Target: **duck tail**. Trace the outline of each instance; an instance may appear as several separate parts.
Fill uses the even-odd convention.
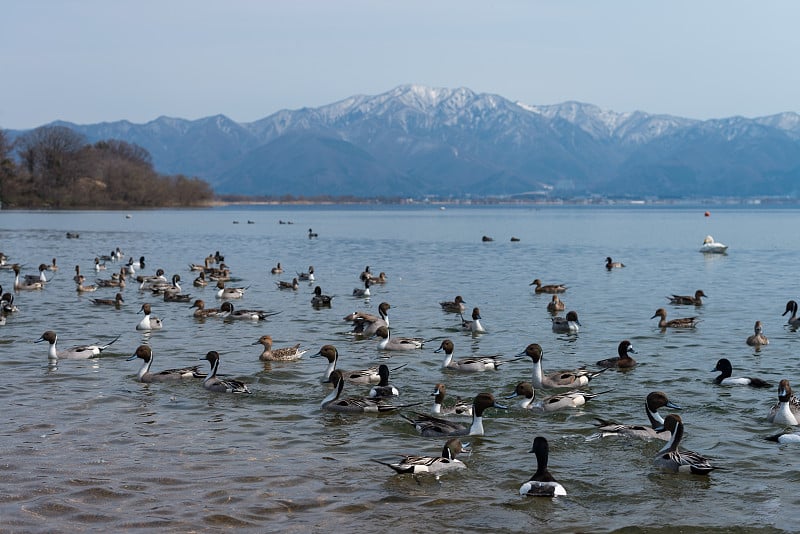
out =
[[[413,473],[414,467],[413,465],[405,466],[400,465],[382,461],[375,459],[371,459],[369,460],[382,465],[387,466],[391,468],[399,474]]]

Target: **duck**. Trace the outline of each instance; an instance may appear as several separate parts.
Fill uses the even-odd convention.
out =
[[[97,272],[108,269],[105,263],[101,263],[99,257],[95,257],[94,260],[94,268],[96,272]]]
[[[378,368],[378,366],[373,366],[366,369],[358,370],[340,371],[344,379],[352,383],[363,384],[378,384],[381,379]],[[329,362],[323,375],[322,382],[330,382],[330,376],[336,368],[338,361],[338,351],[334,345],[324,345],[318,353],[311,355],[312,358],[321,357],[325,358]],[[393,369],[396,370],[403,366]]]
[[[358,279],[364,282],[368,280],[373,276],[370,270],[370,266],[368,264],[360,274]]]
[[[699,306],[703,305],[702,298],[707,298],[707,296],[702,289],[698,289],[693,296],[682,295],[678,295],[674,294],[666,297],[670,302],[670,304],[681,305],[690,305]]]
[[[679,445],[684,433],[684,426],[679,414],[669,414],[665,419],[664,427],[672,433],[668,442],[657,454],[654,459],[654,465],[662,469],[674,472],[707,475],[719,467],[713,465],[710,460],[695,452],[684,450],[680,450]]]
[[[542,348],[538,343],[533,343],[528,345],[524,351],[518,355],[530,357],[533,362],[533,372],[532,383],[537,388],[553,389],[558,388],[574,388],[583,387],[589,384],[591,380],[609,368],[604,368],[597,371],[591,371],[583,368],[570,371],[560,371],[546,375],[543,374],[541,362],[543,354]]]
[[[369,280],[372,285],[377,284],[382,285],[387,283],[387,276],[385,272],[380,272],[378,276],[377,277],[373,276],[371,276]]]
[[[457,295],[453,301],[443,301],[439,303],[443,311],[448,312],[463,314],[465,310],[465,302],[461,295]]]
[[[566,496],[567,492],[561,484],[557,482],[548,469],[549,445],[545,437],[538,436],[534,439],[530,453],[535,453],[537,461],[537,470],[529,480],[520,486],[519,494],[524,496],[547,497]]]
[[[535,392],[533,387],[530,382],[523,381],[518,383],[514,392],[506,397],[507,400],[519,396],[524,397],[520,404],[520,408],[532,410],[534,409],[546,412],[551,412],[566,409],[572,409],[580,407],[599,395],[578,390],[573,390],[566,392],[548,396],[537,402],[534,401]]]
[[[303,272],[297,273],[298,280],[303,281],[307,281],[311,282],[315,281],[314,270],[313,264],[309,267],[307,272]]]
[[[85,279],[84,275],[80,275],[79,280],[76,286],[76,291],[79,293],[93,292],[98,289],[98,285],[84,285]]]
[[[362,311],[356,311],[344,317],[344,320],[352,322],[353,328],[351,333],[366,338],[376,335],[377,329],[383,326],[389,327],[389,319],[388,312],[391,306],[388,302],[382,302],[378,307],[378,316]]]
[[[800,443],[800,433],[796,432],[780,432],[780,433],[766,437],[765,436],[765,440],[777,442],[782,444],[791,443]]]
[[[488,408],[507,409],[505,405],[497,403],[492,393],[484,392],[477,395],[473,401],[472,424],[468,427],[461,424],[418,412],[413,412],[414,418],[400,414],[408,422],[424,437],[439,437],[473,435],[484,435],[483,414]]]
[[[180,294],[182,290],[180,284],[181,278],[179,274],[174,274],[172,277],[171,282],[156,282],[150,285],[150,289],[154,295],[169,293]]]
[[[378,345],[378,350],[393,351],[402,351],[419,349],[423,347],[424,340],[420,338],[400,337],[390,337],[390,329],[386,326],[381,326],[377,328],[376,335],[381,339]]]
[[[566,317],[557,316],[551,318],[552,324],[552,331],[558,333],[575,333],[579,332],[581,324],[578,319],[577,311],[569,311],[566,315]]]
[[[0,312],[3,316],[18,312],[19,308],[14,304],[14,295],[9,292],[5,292],[0,297]],[[0,286],[0,293],[2,289]]]
[[[51,271],[57,271],[59,268],[56,262],[56,258],[52,258],[52,263],[48,266],[48,270]]]
[[[200,365],[193,366],[184,368],[164,370],[159,372],[151,372],[150,370],[154,359],[151,347],[147,345],[140,345],[136,350],[133,355],[126,359],[131,361],[137,358],[143,359],[143,364],[137,374],[138,381],[145,383],[174,381],[189,378],[199,378],[207,376],[199,371]]]
[[[758,347],[769,344],[769,339],[764,335],[761,321],[757,320],[754,325],[754,334],[746,338],[746,344],[750,346]]]
[[[209,283],[207,279],[204,271],[200,271],[198,275],[193,281],[193,285],[196,287],[206,287]]]
[[[217,288],[216,297],[222,299],[236,299],[243,298],[245,291],[249,288],[245,287],[226,287],[223,281],[219,280],[216,286]]]
[[[160,330],[164,327],[161,319],[151,315],[151,305],[148,303],[144,303],[138,312],[145,314],[143,318],[136,326],[136,330],[145,331],[156,330]]]
[[[718,360],[711,372],[721,372],[714,380],[715,383],[719,385],[746,385],[757,388],[767,388],[773,385],[759,378],[732,377],[732,366],[730,361],[726,357]]]
[[[239,393],[251,394],[246,384],[240,381],[232,379],[221,379],[216,376],[218,371],[220,355],[217,351],[211,350],[206,355],[204,359],[210,362],[211,366],[211,370],[203,381],[203,387],[209,391],[241,394]]]
[[[96,305],[111,305],[117,307],[115,308],[120,308],[122,303],[124,302],[123,296],[119,293],[117,293],[114,299],[105,299],[95,298],[91,301]]]
[[[412,456],[404,455],[400,462],[393,463],[385,462],[373,459],[373,461],[389,467],[399,474],[413,474],[428,473],[433,474],[438,478],[444,472],[459,469],[465,469],[466,465],[455,457],[461,453],[469,453],[469,443],[463,443],[457,438],[449,438],[445,444],[440,457],[426,456]]]
[[[102,279],[98,278],[94,281],[98,287],[111,287],[115,288],[124,289],[127,283],[126,280],[127,275],[124,269],[121,269],[119,273],[113,273],[111,279]]]
[[[55,362],[59,359],[88,359],[100,356],[103,351],[119,339],[120,335],[104,345],[99,344],[74,346],[63,350],[57,350],[56,345],[58,337],[54,331],[48,330],[43,333],[40,338],[34,342],[37,343],[45,341],[49,343],[48,358],[51,362]]]
[[[658,412],[659,408],[681,409],[681,407],[669,400],[665,392],[655,391],[647,395],[645,401],[645,408],[647,416],[650,422],[650,426],[621,424],[611,421],[597,418],[599,430],[599,437],[618,436],[642,439],[646,440],[657,439],[668,442],[672,433],[664,428],[664,420]]]
[[[44,283],[37,279],[36,281],[28,282],[27,280],[23,281],[20,280],[20,268],[19,264],[14,264],[12,268],[15,274],[14,284],[13,286],[16,291],[36,290],[40,290],[44,288]]]
[[[190,294],[178,293],[167,291],[163,292],[163,302],[178,302],[182,303],[191,302],[192,299]]]
[[[481,322],[482,318],[478,307],[474,307],[472,311],[472,320],[467,320],[461,315],[462,324],[461,326],[462,330],[469,331],[473,333],[484,333],[486,332]]]
[[[528,285],[536,286],[534,292],[538,294],[541,293],[555,294],[565,292],[568,288],[562,284],[556,284],[542,285],[541,279],[536,279]]]
[[[311,300],[312,306],[316,308],[325,307],[330,307],[332,302],[334,295],[326,295],[322,293],[322,289],[320,286],[316,286],[314,290],[314,295]]]
[[[561,300],[557,294],[553,294],[552,297],[551,302],[548,303],[547,307],[547,311],[553,314],[562,311],[566,309],[565,303]]]
[[[800,326],[800,318],[797,317],[798,307],[798,303],[794,300],[789,300],[786,304],[785,312],[781,316],[785,316],[786,314],[791,312],[791,316],[787,321],[787,323],[791,328],[796,329]]]
[[[623,263],[619,262],[614,262],[611,257],[607,257],[605,266],[607,270],[611,270],[617,268],[624,268],[625,266]]]
[[[434,391],[431,395],[434,396],[434,403],[431,411],[433,414],[450,415],[458,415],[471,416],[473,408],[472,402],[463,401],[460,397],[457,397],[455,403],[451,406],[444,406],[444,400],[446,393],[446,386],[442,383],[436,383]]]
[[[279,281],[275,282],[278,289],[285,290],[295,290],[295,291],[299,289],[299,284],[298,279],[296,276],[291,282]]]
[[[369,393],[369,397],[372,398],[399,396],[400,394],[399,390],[394,386],[389,383],[389,377],[390,371],[387,365],[382,364],[378,366],[378,373],[380,377],[380,381],[377,385],[372,387]]]
[[[369,288],[372,282],[368,279],[363,282],[365,287],[361,288],[354,288],[352,292],[352,296],[362,298],[370,297],[371,293]]]
[[[201,299],[196,299],[190,308],[196,308],[193,313],[193,317],[197,318],[216,317],[222,317],[226,316],[226,312],[224,312],[220,309],[216,308],[205,308],[205,302]]]
[[[779,384],[778,389],[778,401],[771,409],[767,418],[768,422],[789,426],[796,426],[800,420],[800,401],[793,393],[788,379],[782,379]]]
[[[314,232],[313,231],[311,228],[309,228],[308,233],[308,237],[309,239],[316,238],[318,237],[318,233]]]
[[[468,372],[479,372],[489,370],[497,370],[503,362],[499,360],[499,356],[483,356],[469,357],[457,360],[453,360],[454,345],[451,340],[445,339],[441,344],[439,348],[434,351],[436,353],[445,352],[445,357],[442,363],[442,368]]]
[[[271,316],[279,314],[281,312],[268,312],[261,310],[236,310],[231,302],[227,301],[221,305],[220,310],[224,314],[224,318],[230,319],[263,320]]]
[[[76,265],[75,268],[75,274],[73,277],[73,281],[77,283],[79,280],[81,275],[80,270],[80,265]],[[12,270],[13,268],[15,266],[12,266]]]
[[[384,413],[396,411],[407,406],[395,405],[384,398],[354,397],[342,397],[345,381],[341,371],[335,370],[331,373],[330,378],[334,389],[321,402],[321,409],[328,411],[347,413]]]
[[[625,369],[629,369],[635,366],[637,362],[630,356],[630,353],[636,353],[631,342],[628,340],[622,340],[618,346],[618,356],[605,359],[598,361],[596,365],[599,367]]]
[[[169,283],[165,275],[164,269],[160,268],[156,270],[155,275],[140,275],[135,278],[140,284],[139,289],[141,291],[146,291],[158,286],[165,285]]]
[[[263,346],[263,350],[259,356],[259,360],[264,361],[295,361],[300,359],[307,351],[307,349],[300,350],[300,342],[290,347],[273,348],[273,338],[269,335],[263,335],[258,340],[253,343],[253,345],[259,344]]]
[[[687,317],[674,319],[667,321],[667,311],[663,308],[659,308],[650,319],[661,317],[658,325],[660,329],[671,328],[682,329],[695,328],[699,321],[697,317]]]
[[[26,284],[32,284],[38,282],[45,284],[49,281],[45,274],[48,269],[48,265],[43,263],[38,266],[38,274],[34,275],[25,275],[24,280]]]
[[[277,262],[276,266],[270,269],[271,274],[281,274],[284,272],[280,262]]]

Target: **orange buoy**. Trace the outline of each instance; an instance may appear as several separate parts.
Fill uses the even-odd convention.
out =
[[[709,217],[710,216],[710,212],[709,211],[705,211],[704,215],[705,217]]]

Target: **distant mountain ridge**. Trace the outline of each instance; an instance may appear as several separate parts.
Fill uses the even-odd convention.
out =
[[[91,141],[113,138],[135,143],[149,150],[159,172],[197,176],[208,181],[218,193],[265,195],[443,196],[547,194],[557,196],[597,195],[675,197],[708,196],[797,196],[800,173],[800,115],[790,112],[752,119],[739,117],[699,120],[641,112],[619,113],[576,102],[539,106],[513,102],[495,94],[479,94],[465,88],[447,89],[405,84],[376,96],[357,95],[322,107],[283,110],[251,123],[236,123],[222,114],[193,121],[163,117],[142,125],[123,121],[89,125],[55,122],[84,134]]]

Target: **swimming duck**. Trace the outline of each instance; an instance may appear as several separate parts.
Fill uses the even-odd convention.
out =
[[[154,275],[140,275],[135,277],[135,280],[140,283],[139,290],[146,291],[163,284],[168,286],[168,281],[165,275],[164,269],[158,268]]]
[[[369,393],[369,398],[377,398],[384,397],[399,396],[399,390],[394,386],[389,383],[389,377],[390,369],[384,364],[378,365],[378,372],[380,377],[380,381],[378,385],[372,387]]]
[[[763,333],[763,329],[761,321],[756,320],[754,327],[754,334],[746,338],[746,345],[758,347],[769,344],[769,340]]]
[[[667,311],[663,308],[659,308],[650,319],[660,317],[660,320],[658,324],[659,328],[665,329],[666,328],[680,328],[678,329],[694,328],[699,321],[697,317],[687,317],[674,319],[667,321]]]
[[[664,428],[671,432],[671,436],[668,442],[659,452],[654,459],[654,464],[659,468],[675,472],[689,473],[703,475],[707,475],[717,467],[711,464],[708,459],[694,452],[686,450],[680,450],[679,445],[683,436],[684,426],[680,417],[676,414],[670,414],[665,419]]]
[[[451,406],[444,406],[444,400],[446,393],[446,386],[442,383],[437,383],[435,387],[434,392],[430,395],[434,396],[434,401],[432,409],[432,414],[450,415],[448,414],[457,415],[471,416],[473,407],[472,402],[463,401],[460,397],[457,397],[455,403]]]
[[[482,325],[481,320],[482,319],[479,308],[475,307],[472,312],[472,320],[465,320],[462,314],[461,316],[462,324],[462,330],[469,331],[473,333],[485,333],[485,330]]]
[[[454,345],[451,340],[447,339],[441,343],[439,348],[434,351],[436,353],[445,352],[445,357],[442,364],[442,368],[468,372],[477,372],[489,370],[497,370],[502,363],[498,358],[500,356],[483,356],[469,357],[457,360],[453,360]]]
[[[193,281],[193,285],[196,287],[204,287],[208,285],[208,281],[206,278],[205,272],[201,271],[198,275]]]
[[[378,307],[378,316],[362,311],[356,311],[344,317],[344,321],[351,321],[353,325],[352,333],[367,338],[372,337],[377,333],[377,329],[382,326],[389,326],[388,312],[391,307],[388,302],[382,302]]]
[[[342,376],[349,382],[361,384],[378,384],[381,379],[378,368],[378,366],[373,366],[366,369],[359,370],[341,371]],[[338,351],[334,345],[324,345],[318,353],[311,355],[312,358],[321,357],[327,358],[328,364],[322,378],[322,382],[330,382],[331,375],[336,368],[338,361]],[[401,368],[402,366],[395,368],[395,370]]]
[[[554,314],[560,311],[565,311],[565,304],[560,300],[558,294],[553,294],[551,302],[547,306],[547,311]]]
[[[30,282],[20,280],[20,268],[19,264],[13,264],[13,270],[15,274],[14,289],[18,291],[23,290],[40,290],[44,288],[44,283],[38,280],[38,276],[36,281]]]
[[[228,314],[217,308],[205,308],[205,302],[201,299],[196,299],[190,308],[196,308],[192,315],[196,318],[217,317],[223,317]]]
[[[381,398],[355,397],[341,397],[343,390],[345,381],[340,370],[334,370],[329,377],[334,387],[333,391],[322,400],[321,407],[323,410],[348,413],[383,413],[395,411],[405,406],[394,405],[388,400]]]
[[[566,392],[548,396],[537,402],[534,401],[535,392],[531,383],[523,381],[517,384],[514,393],[506,397],[507,400],[519,396],[525,397],[519,406],[524,409],[539,410],[546,412],[551,412],[566,409],[573,409],[584,405],[585,403],[599,395],[577,390],[573,390]]]
[[[566,315],[566,317],[562,317],[558,316],[551,318],[553,332],[560,333],[576,333],[579,331],[581,324],[578,319],[577,313],[574,311],[569,311]]]
[[[5,292],[0,297],[0,312],[5,316],[19,311],[19,309],[14,303],[14,295],[9,292]],[[0,292],[2,292],[2,288],[0,285]]]
[[[707,235],[703,240],[703,244],[699,250],[700,252],[707,253],[726,254],[728,246],[714,240],[714,239],[711,235]]]
[[[420,338],[400,337],[390,337],[390,329],[385,326],[379,326],[376,331],[376,335],[381,339],[378,345],[378,350],[395,351],[402,351],[419,349],[423,347],[424,340]]]
[[[129,361],[139,358],[144,362],[137,374],[137,379],[141,382],[145,383],[160,382],[179,380],[186,378],[199,378],[207,376],[203,373],[199,372],[200,365],[177,369],[170,369],[157,372],[151,372],[150,369],[154,359],[151,347],[147,345],[140,345],[131,357],[126,359]]]
[[[560,371],[544,376],[541,363],[543,354],[541,346],[536,343],[528,345],[524,351],[518,355],[530,357],[533,362],[533,372],[532,383],[537,388],[576,388],[586,386],[593,378],[607,370],[607,367],[596,371],[590,371],[583,368],[570,371]]]
[[[786,305],[785,312],[781,315],[784,316],[791,311],[791,315],[787,322],[788,325],[794,329],[800,328],[800,318],[797,317],[798,307],[797,302],[793,300],[789,300]]]
[[[607,270],[611,270],[617,268],[624,268],[625,266],[623,263],[619,262],[614,262],[611,257],[607,257],[605,266]]]
[[[275,282],[278,288],[282,290],[286,289],[287,290],[298,290],[299,286],[298,280],[295,276],[291,282],[281,281]]]
[[[796,432],[782,432],[771,436],[765,437],[766,440],[771,441],[777,442],[782,444],[791,443],[800,443],[800,433]]]
[[[259,356],[259,360],[264,361],[295,361],[300,359],[307,349],[301,350],[299,342],[293,346],[272,349],[273,340],[270,335],[263,335],[252,345],[263,344],[263,350]]]
[[[281,274],[283,273],[283,269],[280,262],[278,262],[276,266],[272,268],[271,269],[271,274]]]
[[[303,272],[297,273],[298,280],[303,281],[307,281],[312,282],[315,280],[314,273],[314,269],[313,265],[309,267],[307,272]]]
[[[318,233],[314,232],[313,231],[311,228],[309,228],[308,233],[308,237],[309,239],[316,238],[318,237]]]
[[[217,288],[216,297],[222,299],[238,299],[243,297],[247,287],[226,287],[223,281],[219,280],[216,286]]]
[[[723,358],[718,360],[711,372],[721,372],[715,379],[714,382],[719,385],[748,385],[757,388],[761,388],[772,387],[772,385],[758,378],[732,377],[732,366],[730,360]]]
[[[702,290],[698,289],[693,296],[681,295],[674,295],[665,297],[670,301],[671,304],[682,305],[690,305],[701,306],[703,303],[702,298],[707,296]]]
[[[779,384],[778,391],[778,401],[771,409],[766,420],[773,423],[789,426],[797,426],[800,419],[800,400],[792,394],[792,390],[788,379],[782,379]]]
[[[236,319],[259,320],[263,320],[271,316],[279,314],[281,312],[268,312],[261,310],[236,310],[231,302],[226,301],[221,305],[220,310],[224,315],[225,318]]]
[[[401,416],[414,426],[421,435],[427,437],[438,437],[472,435],[484,435],[483,414],[486,409],[490,408],[507,409],[504,405],[498,404],[491,393],[485,392],[477,395],[473,402],[472,425],[468,428],[461,424],[413,411],[414,418],[401,414]]]
[[[163,300],[166,302],[178,302],[182,303],[191,302],[191,295],[189,294],[178,293],[167,291],[163,292]]]
[[[92,302],[97,305],[111,305],[119,308],[124,301],[123,297],[122,297],[121,293],[117,293],[114,299],[102,299],[98,298],[92,299]]]
[[[54,331],[47,330],[43,333],[40,338],[35,341],[35,343],[46,341],[49,343],[48,358],[52,363],[60,359],[86,359],[93,358],[100,355],[103,351],[120,338],[120,335],[104,345],[97,344],[76,346],[61,350],[57,350],[56,345],[58,337]]]
[[[628,369],[633,367],[636,365],[636,361],[628,353],[636,353],[630,341],[628,340],[622,340],[618,346],[618,356],[598,361],[597,364],[600,367],[611,368]]]
[[[107,267],[105,263],[101,263],[99,257],[95,257],[94,262],[94,268],[96,272],[98,272],[102,270],[106,270]]]
[[[52,258],[52,262],[51,265],[48,266],[48,270],[53,271],[57,271],[59,267],[57,266],[56,262],[56,258]]]
[[[520,495],[544,497],[566,496],[567,493],[564,487],[554,479],[548,469],[549,445],[545,437],[537,436],[534,440],[530,453],[535,453],[537,460],[537,470],[529,481],[521,485],[519,492]]]
[[[76,287],[76,291],[79,293],[89,292],[93,292],[98,289],[98,285],[84,285],[85,279],[84,275],[80,275],[79,280]]]
[[[150,289],[154,295],[169,293],[180,294],[182,290],[180,284],[181,278],[179,274],[174,274],[172,277],[171,282],[163,282],[159,281],[151,284]]]
[[[354,288],[352,294],[354,297],[363,298],[371,296],[370,287],[371,283],[369,279],[364,281],[364,288]]]
[[[320,286],[316,286],[314,290],[314,295],[311,300],[312,306],[316,308],[323,307],[330,307],[334,295],[327,295],[323,294]]]
[[[651,439],[659,439],[665,441],[669,441],[672,433],[664,428],[664,420],[658,412],[659,408],[667,407],[674,409],[681,409],[681,407],[670,401],[664,392],[656,391],[648,394],[645,401],[645,405],[646,413],[650,422],[650,426],[620,424],[615,422],[597,418],[600,433],[599,437],[616,436],[629,437],[648,440]]]
[[[528,285],[536,286],[534,290],[535,293],[547,293],[551,294],[556,293],[562,293],[566,291],[567,287],[562,284],[558,284],[542,285],[541,279],[536,279]]]
[[[372,278],[372,274],[370,270],[370,266],[368,264],[359,276],[359,278],[363,283],[371,278]]]
[[[38,274],[34,275],[25,275],[24,280],[26,284],[33,284],[39,282],[45,284],[49,281],[45,273],[48,269],[48,265],[43,263],[39,265],[38,270]]]
[[[240,381],[232,379],[221,379],[216,376],[219,365],[219,353],[213,350],[208,352],[204,359],[210,362],[211,366],[211,371],[206,377],[203,382],[203,387],[209,391],[233,393],[251,393],[246,384]]]
[[[385,284],[387,281],[387,277],[385,272],[380,272],[378,276],[377,277],[373,276],[371,276],[369,280],[371,284]]]
[[[458,438],[451,438],[445,444],[440,457],[424,456],[403,456],[403,460],[394,464],[372,459],[376,462],[389,467],[400,474],[409,474],[430,473],[436,475],[437,479],[443,472],[456,469],[463,469],[467,466],[461,461],[456,458],[457,454],[470,452],[468,443],[462,444]]]
[[[148,303],[144,303],[140,309],[139,312],[144,314],[144,318],[136,325],[136,330],[142,330],[146,331],[153,330],[161,330],[163,326],[161,319],[151,315],[151,305]]]
[[[462,314],[465,310],[465,302],[462,297],[458,294],[453,301],[443,301],[439,303],[443,311]]]

